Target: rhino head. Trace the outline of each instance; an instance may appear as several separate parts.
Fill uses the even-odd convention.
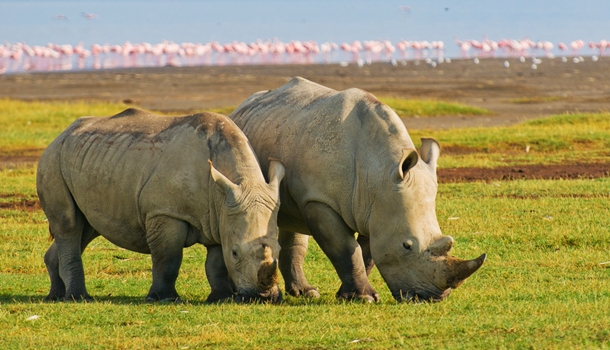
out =
[[[244,181],[238,185],[232,182],[214,168],[210,161],[210,169],[212,177],[215,182],[226,195],[226,200],[219,213],[219,219],[220,237],[224,261],[229,275],[234,285],[236,292],[235,301],[240,302],[262,301],[267,302],[279,302],[283,299],[278,285],[279,281],[279,275],[277,264],[280,249],[277,237],[277,217],[280,205],[279,196],[279,186],[285,172],[283,164],[279,161],[271,160],[269,170],[269,184],[262,181],[255,183]]]
[[[415,150],[403,150],[402,158],[396,168],[391,171],[391,180],[384,191],[380,191],[379,197],[372,206],[369,222],[371,253],[377,267],[390,289],[394,298],[398,301],[408,300],[421,301],[440,301],[445,298],[467,278],[480,268],[486,258],[485,254],[473,260],[462,260],[449,255],[453,242],[453,237],[442,235],[435,212],[435,198],[437,193],[436,162],[440,153],[440,147],[434,139],[422,139],[421,159]]]

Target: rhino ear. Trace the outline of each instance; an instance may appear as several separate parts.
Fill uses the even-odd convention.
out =
[[[235,184],[214,168],[211,160],[208,160],[210,168],[210,172],[211,176],[214,181],[227,196],[228,197],[234,197],[238,190],[238,185]]]
[[[270,163],[268,175],[269,179],[269,185],[273,188],[276,193],[279,193],[279,185],[285,174],[285,168],[282,162],[271,158],[269,158]]]
[[[403,149],[401,159],[399,163],[398,168],[396,172],[396,181],[401,182],[404,178],[408,171],[417,164],[419,157],[418,153],[414,150],[410,149]]]
[[[422,138],[421,141],[422,143],[420,151],[422,160],[435,172],[436,172],[437,161],[440,155],[440,145],[435,139],[431,138]]]

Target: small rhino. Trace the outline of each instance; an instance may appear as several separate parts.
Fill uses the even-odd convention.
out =
[[[48,219],[50,233],[54,241],[43,257],[52,283],[46,300],[91,300],[86,288],[81,254],[89,243],[100,235],[121,248],[152,255],[152,283],[146,301],[181,301],[175,286],[183,256],[183,248],[199,243],[207,247],[205,269],[211,288],[208,303],[230,299],[238,301],[282,301],[278,283],[277,259],[280,252],[277,237],[277,216],[279,209],[279,185],[284,175],[284,165],[271,159],[269,167],[269,184],[266,183],[257,159],[246,137],[230,119],[217,113],[204,113],[178,117],[160,116],[136,109],[128,109],[112,117],[85,117],[78,119],[50,144],[39,160],[36,183],[41,205]]]

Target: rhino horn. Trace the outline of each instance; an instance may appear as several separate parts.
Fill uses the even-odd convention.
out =
[[[265,291],[271,289],[275,284],[276,286],[279,282],[278,263],[277,259],[273,259],[271,262],[265,261],[262,263],[257,275],[258,277],[258,287],[261,291]]]
[[[430,252],[435,255],[440,256],[447,255],[452,248],[453,242],[454,244],[454,239],[450,236],[442,236],[431,244],[429,248]]]
[[[486,254],[482,254],[481,256],[475,259],[471,260],[463,260],[456,258],[452,257],[448,257],[446,261],[447,267],[447,283],[448,287],[454,289],[463,283],[464,280],[470,276],[480,268],[484,262],[486,258]]]

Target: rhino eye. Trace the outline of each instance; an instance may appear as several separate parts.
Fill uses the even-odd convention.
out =
[[[408,251],[411,251],[412,247],[412,242],[410,241],[408,241],[403,243],[403,247]]]
[[[233,259],[237,260],[238,256],[238,254],[236,250],[232,250],[232,255]]]

